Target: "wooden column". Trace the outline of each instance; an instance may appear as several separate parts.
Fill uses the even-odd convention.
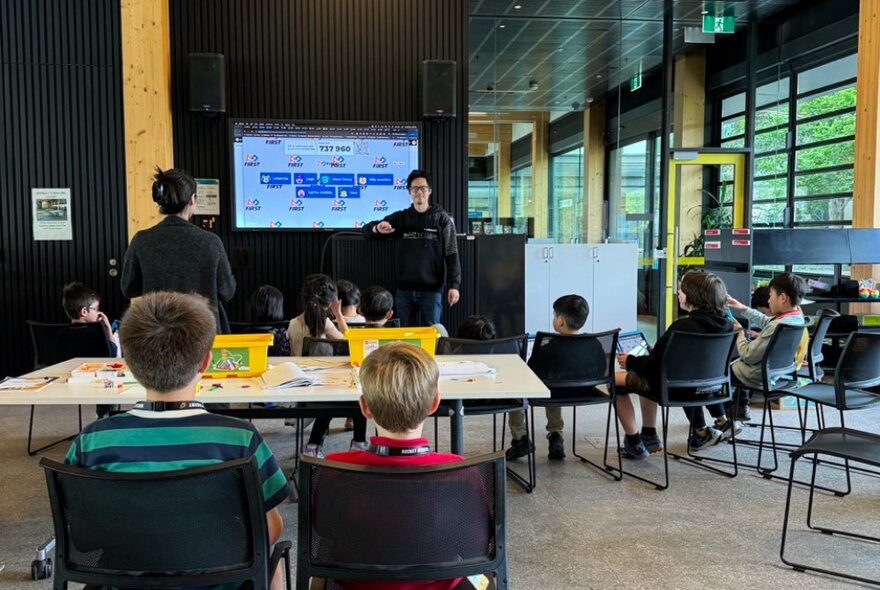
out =
[[[497,217],[511,217],[511,197],[510,193],[511,183],[511,157],[512,127],[510,123],[497,125],[497,141],[495,155],[495,166],[497,193]]]
[[[603,224],[604,191],[605,173],[605,145],[604,134],[606,129],[605,110],[605,103],[603,99],[592,104],[584,111],[584,138],[585,148],[584,152],[583,241],[587,243],[598,243],[604,239]]]
[[[151,226],[161,218],[151,197],[152,176],[155,165],[165,169],[173,166],[173,151],[170,76],[170,35],[168,2],[163,0],[121,0],[121,22],[126,169],[126,199],[128,215],[128,240],[139,230]]]
[[[549,210],[549,112],[540,112],[533,123],[532,142],[531,148],[532,158],[532,198],[527,207],[527,216],[534,218],[534,235],[538,238],[548,237]]]
[[[880,153],[878,149],[880,145],[880,123],[878,119],[880,84],[880,0],[861,0],[859,11],[858,56],[855,145],[854,179],[853,196],[853,228],[880,228]],[[880,278],[880,265],[853,265],[852,278]],[[860,304],[851,306],[851,311],[864,313],[880,311],[880,304]]]
[[[673,146],[677,148],[704,147],[705,109],[705,51],[701,49],[693,53],[679,57],[675,62],[673,120]],[[678,189],[678,201],[679,250],[676,254],[681,255],[681,247],[702,233],[703,171],[701,166],[682,166],[680,170],[680,183]]]

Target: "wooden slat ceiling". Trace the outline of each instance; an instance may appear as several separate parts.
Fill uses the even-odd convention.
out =
[[[582,106],[590,97],[599,96],[641,71],[646,72],[659,65],[662,59],[663,0],[471,0],[469,23],[469,107],[471,111],[550,110],[570,109],[574,103]],[[752,18],[762,21],[804,0],[740,0],[723,2],[724,7],[734,12],[738,31]],[[674,4],[674,47],[676,52],[683,48],[683,26],[699,26],[704,9],[713,12],[723,3],[692,0],[676,0]],[[532,82],[537,83],[537,89],[529,88]]]

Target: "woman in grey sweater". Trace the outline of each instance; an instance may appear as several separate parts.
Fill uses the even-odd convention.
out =
[[[201,294],[210,300],[214,308],[219,333],[228,332],[228,323],[220,305],[220,301],[229,301],[235,293],[236,283],[223,245],[218,236],[196,226],[190,221],[195,209],[195,181],[188,173],[175,169],[164,171],[157,168],[152,189],[152,198],[160,207],[160,211],[165,217],[161,222],[148,229],[140,231],[133,238],[125,254],[122,268],[121,287],[124,297],[131,298],[155,291],[170,291]]]

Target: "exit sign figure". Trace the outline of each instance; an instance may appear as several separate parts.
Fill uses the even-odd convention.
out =
[[[716,33],[727,34],[734,33],[735,25],[735,16],[717,16],[708,14],[703,16],[702,32],[707,33]]]

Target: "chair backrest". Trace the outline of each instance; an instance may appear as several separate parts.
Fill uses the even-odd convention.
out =
[[[790,376],[792,380],[796,379],[797,365],[796,358],[797,350],[803,336],[805,328],[803,326],[787,324],[779,324],[774,331],[763,357],[761,363],[763,385],[766,390],[772,391],[777,378],[786,375]]]
[[[349,356],[349,345],[347,340],[341,339],[330,339],[316,338],[308,336],[303,338],[302,351],[302,356]]]
[[[822,372],[818,364],[824,359],[822,349],[823,342],[832,322],[836,317],[840,317],[840,313],[831,309],[822,309],[816,321],[816,325],[810,339],[806,360],[810,379],[817,382],[822,376]]]
[[[671,331],[660,364],[660,389],[658,393],[662,405],[667,405],[672,397],[677,401],[689,398],[695,400],[697,393],[717,392],[730,384],[730,360],[734,350],[737,332],[729,332],[712,334]]]
[[[382,326],[378,326],[382,328],[400,328],[400,322],[399,318],[393,318],[386,321]],[[364,323],[360,323],[356,324],[347,324],[349,329],[353,328],[357,329],[362,328],[376,328],[377,326],[370,326]]]
[[[251,580],[254,588],[268,588],[268,542],[266,520],[256,457],[251,457],[194,469],[153,473],[118,473],[92,470],[63,464],[44,458],[39,462],[45,472],[56,537],[55,586],[62,580],[109,587],[150,587],[165,588],[223,584],[236,581]]]
[[[505,492],[506,477],[503,451],[456,462],[414,467],[380,467],[356,465],[303,457],[299,472],[300,492],[297,551],[297,582],[313,576],[336,580],[404,581],[453,579],[506,568]]]
[[[110,347],[103,326],[98,323],[45,323],[28,320],[35,356],[34,367],[37,369],[78,357],[110,357]]]
[[[526,361],[528,334],[523,334],[518,336],[499,338],[492,340],[479,340],[459,338],[442,337],[437,341],[436,353],[441,355],[452,354],[517,354]]]
[[[551,391],[551,398],[577,396],[579,390],[590,388],[603,384],[613,385],[615,356],[619,329],[593,334],[567,335],[537,331],[531,356],[527,364]]]
[[[848,337],[836,367],[834,377],[836,400],[838,409],[847,410],[846,390],[871,388],[880,385],[880,332],[858,331],[851,333]]]
[[[289,320],[280,320],[282,321],[266,322],[229,322],[231,333],[235,334],[262,333],[270,332],[276,328],[280,328],[287,329],[289,325]]]

